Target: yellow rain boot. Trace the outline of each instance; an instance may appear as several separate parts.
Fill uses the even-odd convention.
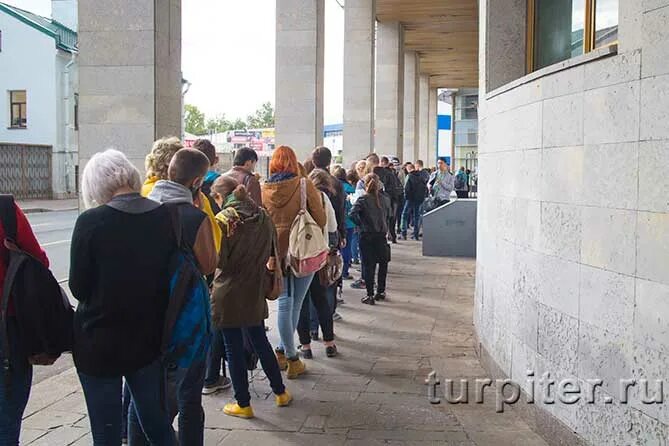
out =
[[[306,366],[299,358],[294,360],[288,360],[288,365],[286,378],[290,379],[295,379],[306,372]]]
[[[287,363],[287,359],[283,351],[277,350],[275,352],[277,361],[279,366],[279,369],[283,371],[287,369],[288,365]]]
[[[280,395],[276,395],[275,399],[277,407],[283,407],[287,406],[292,402],[293,398],[291,394],[286,390],[281,394]]]
[[[251,406],[244,407],[240,407],[237,403],[230,403],[225,405],[223,411],[227,415],[247,419],[254,418],[254,413]]]

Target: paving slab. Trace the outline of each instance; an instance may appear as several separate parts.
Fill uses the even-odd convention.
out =
[[[335,358],[326,358],[323,343],[313,342],[314,359],[307,361],[307,373],[298,379],[284,381],[296,400],[289,408],[276,408],[269,384],[261,371],[254,371],[250,377],[250,391],[256,418],[251,421],[228,417],[222,411],[223,405],[233,400],[232,389],[204,398],[206,446],[232,445],[383,446],[497,446],[512,445],[543,446],[547,444],[512,410],[496,414],[491,390],[484,404],[447,404],[441,387],[442,404],[429,404],[425,380],[429,371],[436,370],[441,378],[466,379],[485,378],[486,374],[475,354],[472,319],[475,267],[474,260],[421,257],[419,243],[405,242],[395,246],[388,281],[388,300],[373,307],[359,303],[364,291],[350,289],[347,281],[344,292],[345,303],[337,308],[344,320],[335,322],[336,341],[341,355]],[[22,445],[79,446],[92,444],[85,403],[75,370],[70,369],[34,385],[23,425]],[[268,322],[270,342],[275,346],[278,339],[276,327],[276,304],[271,302]]]

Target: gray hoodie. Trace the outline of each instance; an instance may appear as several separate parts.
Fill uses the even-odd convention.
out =
[[[178,183],[167,180],[158,180],[147,198],[160,203],[180,203],[193,204],[193,193],[186,187]]]

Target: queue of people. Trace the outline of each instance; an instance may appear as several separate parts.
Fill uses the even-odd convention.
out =
[[[278,147],[272,155],[268,176],[262,185],[254,171],[259,156],[250,148],[236,152],[232,169],[222,175],[216,170],[218,160],[214,146],[207,140],[197,140],[192,149],[185,148],[177,138],[163,138],[155,142],[146,158],[145,180],[122,152],[110,149],[93,155],[82,174],[82,199],[87,209],[77,219],[72,238],[69,286],[78,304],[74,317],[72,351],[77,372],[84,393],[94,445],[177,445],[195,445],[204,443],[204,417],[201,398],[233,386],[235,402],[222,407],[225,414],[246,419],[254,417],[248,385],[248,347],[252,349],[271,385],[277,407],[289,406],[293,399],[283,379],[296,379],[308,371],[306,361],[314,358],[312,342],[318,339],[320,328],[327,358],[338,356],[334,326],[337,305],[344,301],[336,296],[344,280],[352,280],[352,265],[360,264],[360,279],[351,285],[364,291],[360,301],[370,306],[385,300],[391,245],[413,225],[415,240],[420,238],[421,207],[429,195],[439,202],[448,200],[455,183],[445,163],[430,176],[419,161],[406,165],[403,179],[388,158],[372,154],[349,169],[332,165],[331,150],[319,146],[303,164],[289,146]],[[18,445],[22,414],[28,399],[32,374],[30,356],[21,352],[21,338],[10,326],[11,353],[14,362],[12,388],[0,401],[0,444]],[[206,317],[193,321],[172,312],[172,297],[184,292],[178,279],[183,263],[175,264],[176,257],[192,264],[208,298]],[[165,353],[166,340],[172,339],[166,329],[181,323],[206,335],[189,340],[187,361]],[[19,207],[15,208],[18,224],[17,244],[48,266],[48,262]],[[274,349],[266,336],[267,299],[277,299],[278,345]],[[306,234],[322,234],[322,252],[300,258],[294,255]],[[0,260],[0,286],[8,266]],[[301,232],[295,228],[298,220],[308,222]],[[6,247],[0,244],[0,253],[4,260]],[[177,419],[178,433],[171,427]],[[0,239],[5,236],[0,223]]]

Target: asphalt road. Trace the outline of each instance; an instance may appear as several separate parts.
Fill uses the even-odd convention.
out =
[[[29,221],[38,240],[47,253],[55,277],[60,281],[65,281],[62,285],[67,291],[67,280],[69,269],[70,243],[73,228],[79,211],[56,211],[51,212],[27,214]],[[34,368],[33,383],[37,383],[73,367],[71,355],[65,353],[53,366],[38,366]]]

